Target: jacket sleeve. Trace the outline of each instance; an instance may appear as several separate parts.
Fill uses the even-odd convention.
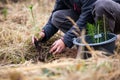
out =
[[[58,27],[57,29],[54,25],[53,26],[51,22],[52,16],[53,13],[58,10],[67,9],[67,5],[66,7],[62,0],[56,0],[54,8],[54,10],[53,10],[51,15],[47,23],[43,28],[44,33],[45,31],[45,36],[42,40],[42,42],[45,42],[46,41],[58,31]]]
[[[94,22],[93,18],[92,17],[92,4],[93,4],[95,0],[81,0],[82,5],[81,10],[81,16],[80,14],[78,21],[77,19],[76,23],[78,26],[80,30],[81,30],[86,27],[86,23],[89,22],[90,23]],[[73,29],[74,30],[76,29],[73,27],[64,35],[63,39],[64,38],[63,40],[67,47],[71,48],[73,45],[73,38],[78,37],[73,33]]]

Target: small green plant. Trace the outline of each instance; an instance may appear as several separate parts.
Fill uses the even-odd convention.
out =
[[[33,26],[32,30],[32,34],[33,34],[37,37],[39,37],[39,33],[40,29],[37,25],[36,27],[36,22],[35,17],[33,11],[33,5],[30,5],[29,8],[32,18],[33,23],[32,26]]]
[[[35,27],[36,22],[35,21],[35,17],[33,11],[33,5],[31,5],[29,6],[30,12],[33,20],[33,24]]]
[[[107,29],[106,29],[105,15],[103,15],[103,20],[99,20],[99,21],[98,20],[96,24],[91,24],[89,23],[87,24],[87,33],[89,36],[91,36],[91,40],[92,40],[92,42],[94,42],[94,43],[98,43],[103,41],[106,41],[109,38],[107,37]],[[102,36],[104,36],[102,37]],[[105,37],[103,38],[103,37]],[[103,35],[102,35],[103,34]]]
[[[93,24],[87,23],[87,34],[92,37],[92,41],[95,42],[94,34],[95,35],[96,34],[95,29],[96,28]]]

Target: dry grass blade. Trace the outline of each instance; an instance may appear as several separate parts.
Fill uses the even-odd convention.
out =
[[[81,40],[82,38],[82,43],[86,45],[87,48],[93,55],[94,53],[95,52],[93,48],[91,48],[85,40],[84,35],[85,37],[85,29],[84,31],[83,29],[81,33],[82,37]]]
[[[75,31],[72,31],[76,34],[78,34],[76,36],[80,37],[81,33],[81,32],[78,26],[72,18],[68,17],[66,18],[71,21],[75,28]]]

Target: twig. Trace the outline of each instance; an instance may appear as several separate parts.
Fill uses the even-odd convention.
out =
[[[107,38],[107,33],[106,30],[107,32],[106,27],[105,16],[104,14],[103,17],[104,28],[105,40],[106,42]]]
[[[74,26],[76,30],[76,34],[77,32],[78,34],[80,35],[76,37],[80,37],[81,32],[78,26],[74,21],[74,20],[67,16],[67,19],[71,21]]]

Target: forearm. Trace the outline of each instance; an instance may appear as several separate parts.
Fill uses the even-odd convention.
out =
[[[52,37],[58,31],[58,28],[56,28],[54,25],[52,25],[51,20],[48,21],[48,23],[43,27],[43,31],[45,34],[44,38],[42,39],[42,42],[44,42],[50,39],[50,37]],[[51,19],[51,18],[50,18]]]
[[[63,41],[66,46],[70,48],[73,46],[73,38],[76,38],[78,36],[76,35],[72,32],[76,29],[73,27],[63,36]]]

